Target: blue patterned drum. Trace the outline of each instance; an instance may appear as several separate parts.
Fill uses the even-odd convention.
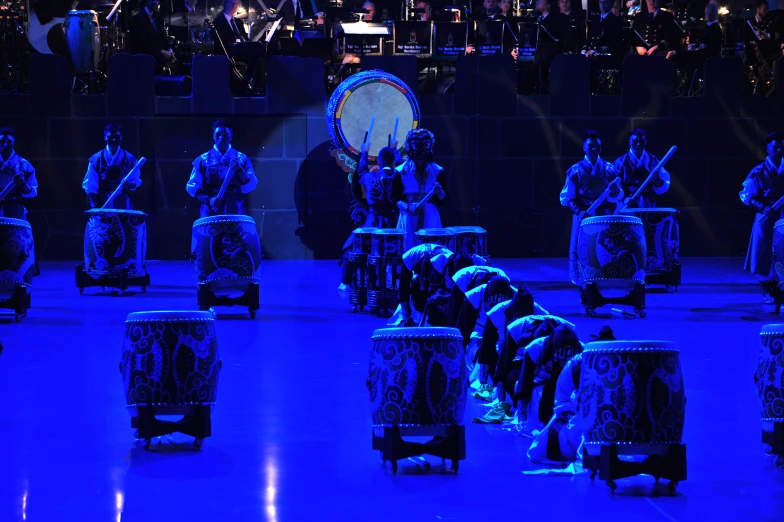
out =
[[[127,316],[124,342],[120,366],[127,406],[135,417],[137,406],[153,406],[155,415],[190,415],[195,405],[212,405],[216,402],[219,372],[221,368],[215,329],[215,319],[212,313],[195,311],[151,311],[131,313]]]
[[[455,245],[454,249],[455,253],[468,257],[474,255],[478,255],[488,260],[489,256],[487,241],[487,231],[481,227],[467,226],[450,227],[456,234]]]
[[[358,228],[353,231],[353,235],[352,248],[351,252],[369,255],[371,252],[373,233],[379,229],[366,226],[365,228]]]
[[[388,328],[374,331],[368,382],[373,428],[397,426],[402,428],[427,427],[463,424],[467,390],[466,369],[464,362],[464,349],[460,332],[455,328],[422,327],[418,328]]]
[[[193,240],[196,256],[195,267],[198,284],[209,283],[213,288],[241,294],[247,289],[249,283],[259,283],[262,257],[262,252],[255,221],[250,216],[240,215],[220,215],[197,219],[193,225]]]
[[[146,234],[146,214],[140,211],[109,209],[111,210],[93,209],[85,212],[87,219],[84,241],[84,272],[95,275],[104,275],[116,273],[119,269],[127,268],[129,276],[146,276],[145,262],[147,241]]]
[[[393,134],[396,118],[399,118],[397,133],[397,139],[401,142],[410,130],[417,128],[422,117],[416,97],[409,87],[397,77],[379,70],[371,70],[354,74],[341,83],[330,97],[327,109],[327,128],[333,144],[337,149],[342,150],[356,161],[359,157],[361,146],[374,118],[372,133],[369,137],[371,146],[368,153],[370,162],[375,161],[380,149],[388,145],[388,136]]]
[[[642,222],[638,217],[618,215],[609,215],[584,218],[580,224],[578,240],[578,264],[583,284],[595,283],[600,290],[618,290],[627,291],[632,289],[635,283],[645,284],[646,241]]]
[[[662,445],[681,442],[684,424],[686,400],[678,350],[674,343],[665,341],[610,341],[589,343],[584,347],[578,413],[582,425],[586,426],[585,445],[590,455],[599,454],[601,444],[646,445]],[[633,453],[634,448],[627,448],[624,453]]]
[[[32,285],[33,269],[35,261],[33,235],[31,227],[27,221],[11,218],[0,217],[0,299],[4,300],[10,298],[19,286],[29,287]]]
[[[371,256],[379,258],[401,258],[405,251],[404,243],[405,239],[405,231],[398,229],[377,229],[372,233]]]
[[[438,244],[443,246],[454,252],[456,235],[455,231],[450,228],[425,228],[419,230],[415,233],[416,245],[429,244]]]
[[[679,249],[680,245],[678,211],[671,208],[632,208],[622,210],[624,215],[639,217],[643,224],[645,234],[647,251],[646,262],[646,273],[671,271],[679,262]]]
[[[784,290],[784,219],[777,221],[774,226],[773,243],[773,267],[775,275],[776,275],[780,290]]]
[[[761,338],[760,351],[757,368],[755,372],[754,379],[761,404],[761,418],[764,432],[773,432],[773,422],[784,422],[784,324],[770,324],[763,326],[760,334]]]

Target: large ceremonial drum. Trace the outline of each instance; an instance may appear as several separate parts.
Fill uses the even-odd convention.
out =
[[[137,407],[152,406],[156,415],[191,414],[195,405],[215,405],[221,361],[219,357],[214,315],[210,312],[190,311],[151,311],[130,313],[127,317],[124,342],[120,366],[127,406],[135,416]]]
[[[468,257],[474,255],[478,255],[486,259],[489,257],[487,242],[487,231],[481,227],[467,226],[460,226],[458,227],[450,227],[456,234],[454,253]]]
[[[377,229],[372,233],[371,256],[389,258],[401,258],[405,251],[404,243],[405,241],[405,231],[400,229]]]
[[[578,412],[578,422],[586,427],[585,446],[591,456],[599,454],[601,444],[615,444],[626,445],[623,453],[634,453],[635,445],[644,454],[656,453],[655,446],[681,442],[683,432],[686,400],[678,350],[674,343],[665,341],[609,341],[588,343],[583,351]]]
[[[353,231],[353,239],[351,252],[366,254],[370,254],[371,252],[373,233],[379,229],[367,227],[365,228],[358,228]]]
[[[406,428],[432,427],[463,424],[467,390],[466,370],[462,337],[458,329],[435,327],[391,328],[375,330],[372,336],[373,348],[371,352],[368,382],[373,428],[399,426],[404,433]]]
[[[763,431],[773,432],[773,423],[778,422],[784,422],[784,324],[771,324],[763,326],[760,334],[761,340],[758,364],[754,378],[761,404],[761,419],[763,426]]]
[[[140,211],[109,209],[111,210],[93,209],[85,212],[87,219],[84,241],[84,271],[90,274],[99,275],[105,275],[115,273],[121,269],[126,267],[130,276],[146,276],[145,262],[147,241],[146,230],[146,214]]]
[[[409,131],[418,127],[421,120],[421,115],[417,99],[409,87],[397,77],[379,70],[369,70],[352,75],[340,84],[330,97],[327,109],[327,126],[333,145],[338,149],[343,150],[355,160],[359,159],[361,146],[373,120],[372,131],[369,137],[370,147],[368,154],[370,162],[376,160],[379,150],[388,145],[388,137],[394,134],[396,118],[399,118],[397,126],[397,138],[401,143]]]
[[[192,230],[196,256],[195,263],[196,276],[198,284],[209,284],[216,294],[231,293],[243,294],[250,283],[259,283],[262,257],[261,247],[255,221],[252,217],[244,215],[220,215],[197,219],[194,223]]]
[[[81,74],[87,74],[95,71],[98,67],[101,51],[101,42],[98,16],[95,11],[82,10],[78,11],[71,11],[67,13],[64,24],[66,41],[75,72]]]
[[[774,226],[773,243],[773,265],[774,269],[780,289],[784,289],[784,219],[777,221]]]
[[[418,230],[415,234],[415,241],[416,245],[429,244],[440,244],[454,252],[456,235],[455,231],[450,228],[425,228]]]
[[[638,217],[642,221],[646,240],[646,264],[645,269],[647,274],[655,272],[666,272],[672,270],[679,262],[679,249],[680,245],[678,211],[671,208],[626,208],[622,214]]]
[[[619,290],[624,292],[633,288],[635,283],[645,284],[646,241],[642,222],[638,217],[618,215],[609,215],[584,218],[580,225],[578,239],[578,264],[583,284],[594,283],[603,291]]]
[[[15,292],[17,287],[31,287],[33,278],[33,268],[35,263],[33,234],[31,227],[27,221],[19,219],[0,217],[0,300],[9,299]]]

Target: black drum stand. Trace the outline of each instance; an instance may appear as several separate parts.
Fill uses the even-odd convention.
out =
[[[201,283],[197,285],[197,303],[200,310],[208,310],[214,306],[242,306],[247,307],[250,318],[255,320],[259,306],[260,295],[259,290],[259,284],[255,282],[250,282],[244,293],[238,297],[216,296],[214,292],[210,287],[209,283]]]
[[[0,299],[0,309],[11,309],[15,314],[14,320],[19,323],[27,314],[27,309],[31,308],[31,288],[28,286],[17,284],[12,295],[8,298],[4,300]]]
[[[85,288],[100,286],[105,290],[107,287],[120,289],[120,296],[131,286],[140,286],[143,293],[146,293],[146,289],[150,284],[150,277],[148,273],[143,276],[135,276],[129,275],[127,268],[120,268],[115,271],[104,274],[96,274],[88,272],[84,270],[84,265],[76,265],[75,270],[76,285],[82,295]]]
[[[368,268],[367,263],[368,255],[361,252],[349,252],[347,256],[351,278],[349,284],[349,301],[352,306],[352,312],[363,311],[368,302]]]
[[[369,286],[367,292],[367,304],[371,314],[380,315],[384,317],[389,317],[399,304],[400,280],[402,269],[402,259],[398,257],[368,256]]]
[[[645,285],[640,283],[635,283],[633,289],[625,296],[609,298],[601,295],[596,283],[587,283],[581,291],[581,303],[585,308],[585,313],[591,317],[597,317],[596,308],[610,304],[626,305],[634,307],[634,313],[641,318],[646,318],[645,305]]]
[[[676,292],[681,283],[681,266],[679,262],[675,262],[669,270],[656,271],[652,272],[646,272],[646,285],[664,285],[669,292]]]
[[[776,456],[775,464],[778,467],[784,468],[784,421],[773,422],[773,431],[769,432],[763,431],[762,436],[763,443],[767,444],[766,454]]]
[[[627,452],[623,451],[626,447],[615,444],[601,444],[600,449],[600,455],[590,456],[584,446],[583,451],[583,467],[591,471],[590,477],[593,481],[598,472],[600,480],[604,481],[613,493],[617,490],[616,480],[643,474],[652,475],[658,484],[660,477],[669,480],[668,488],[669,494],[674,494],[680,481],[686,480],[686,444],[673,443],[664,445],[656,444],[652,445],[647,449],[631,449]],[[629,462],[618,459],[621,454],[647,455],[643,462]],[[658,450],[650,454],[646,452]]]
[[[398,467],[397,460],[420,456],[425,454],[451,460],[451,469],[457,474],[459,466],[458,461],[466,459],[465,434],[465,425],[452,425],[443,427],[441,435],[433,435],[433,439],[425,443],[416,443],[403,441],[403,432],[399,426],[383,427],[383,436],[379,437],[373,432],[372,437],[372,450],[381,450],[381,457],[384,462],[391,461],[392,473],[397,473]],[[425,435],[432,435],[426,427],[415,428],[423,433],[411,433],[412,436]],[[407,436],[410,429],[406,428]]]
[[[152,405],[136,407],[138,416],[131,416],[131,427],[137,430],[136,438],[145,440],[145,449],[149,449],[152,439],[177,432],[194,437],[194,449],[200,449],[204,438],[211,436],[211,414],[210,405],[204,405],[196,404],[189,408],[191,412],[178,421],[161,421],[155,417],[157,408]]]

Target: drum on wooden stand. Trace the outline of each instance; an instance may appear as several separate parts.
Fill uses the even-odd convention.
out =
[[[405,231],[400,229],[377,229],[372,233],[371,252],[368,258],[369,287],[367,292],[368,298],[368,306],[371,312],[386,316],[397,307],[399,301],[400,279],[402,268],[402,257],[405,252]]]
[[[429,244],[438,244],[450,249],[453,253],[455,250],[455,242],[456,234],[454,230],[450,228],[423,228],[415,232],[415,245]]]
[[[0,308],[14,310],[16,322],[24,317],[29,306],[35,261],[33,232],[30,225],[27,221],[19,219],[0,217]]]
[[[353,312],[362,311],[364,307],[368,304],[368,298],[367,293],[369,284],[368,277],[368,257],[371,251],[373,232],[379,229],[374,228],[358,228],[353,231],[353,235],[352,250],[347,254],[347,258],[350,265],[351,278],[349,282],[349,301],[353,306]]]
[[[776,465],[784,468],[784,324],[770,324],[762,327],[760,335],[760,349],[757,368],[754,375],[754,379],[760,401],[762,429],[762,440],[767,446],[766,453],[776,455]]]
[[[463,361],[465,353],[460,332],[455,328],[420,327],[416,328],[390,328],[377,330],[372,334],[373,347],[371,352],[368,384],[373,431],[373,449],[382,450],[382,460],[392,462],[393,473],[397,470],[396,460],[425,453],[452,459],[454,471],[458,468],[457,461],[465,459],[465,439],[463,422],[467,391],[466,369]],[[401,442],[402,436],[426,436],[443,437],[440,442],[419,445]]]
[[[450,227],[456,234],[454,253],[469,257],[476,254],[487,260],[489,259],[489,255],[487,241],[487,231],[481,227],[465,226]]]
[[[679,234],[679,211],[671,208],[628,208],[623,210],[621,214],[638,217],[642,220],[646,241],[646,263],[645,268],[647,284],[664,284],[669,290],[676,291],[681,282],[681,266],[679,260],[680,241]]]
[[[584,347],[577,421],[585,427],[584,456],[589,457],[586,467],[593,470],[592,479],[601,467],[604,480],[615,490],[614,480],[643,473],[670,479],[671,493],[677,486],[678,481],[686,479],[685,446],[681,444],[684,425],[686,400],[678,350],[674,343],[665,341],[610,341],[589,343]],[[617,459],[618,455],[642,455],[650,457],[632,471],[626,472]],[[607,466],[599,463],[606,460]]]
[[[213,313],[197,311],[151,311],[130,313],[127,317],[120,369],[122,374],[126,403],[132,417],[132,427],[138,429],[138,438],[145,439],[148,448],[151,438],[175,432],[181,432],[195,437],[194,446],[200,447],[202,440],[211,435],[210,408],[216,404],[219,372],[221,368]],[[179,422],[169,422],[156,419],[155,415],[183,415],[184,419]]]
[[[84,288],[90,286],[116,287],[123,291],[130,285],[141,285],[143,292],[150,283],[145,265],[147,241],[146,228],[147,214],[141,211],[112,209],[92,209],[85,212],[87,220],[84,241],[84,264],[77,267],[77,286],[82,293]]]
[[[218,215],[197,219],[193,225],[193,243],[195,247],[195,269],[198,286],[198,306],[205,310],[213,306],[227,306],[234,305],[247,306],[250,316],[254,319],[259,306],[259,289],[262,255],[262,251],[255,220],[251,216],[241,215]]]
[[[67,46],[76,74],[90,74],[97,69],[101,54],[101,40],[98,16],[96,11],[69,11],[66,16],[64,24]]]
[[[638,217],[618,215],[607,215],[584,218],[580,225],[578,235],[578,264],[582,286],[583,303],[588,314],[592,316],[596,315],[595,308],[607,304],[626,304],[634,307],[635,313],[645,318],[645,276],[646,242],[642,221]]]

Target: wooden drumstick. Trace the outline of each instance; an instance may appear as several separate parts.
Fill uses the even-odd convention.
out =
[[[130,180],[132,175],[136,174],[139,170],[146,162],[146,158],[142,157],[132,169],[125,177],[119,185],[106,201],[101,209],[111,208],[107,206],[111,203],[121,190],[124,184],[129,180]]]
[[[585,216],[592,216],[593,214],[600,205],[602,205],[609,195],[613,186],[618,185],[620,186],[620,177],[616,177],[608,186],[605,190],[593,203],[585,212]]]
[[[620,213],[641,195],[643,191],[652,180],[657,173],[662,169],[664,165],[674,154],[677,150],[677,146],[672,146],[667,153],[652,170],[648,177],[633,195],[619,206],[616,213]]]
[[[396,117],[395,121],[394,128],[392,135],[392,140],[390,141],[397,141],[397,136],[400,118]]]
[[[3,189],[0,193],[0,201],[3,201],[8,194],[14,189],[15,185],[13,178]]]

